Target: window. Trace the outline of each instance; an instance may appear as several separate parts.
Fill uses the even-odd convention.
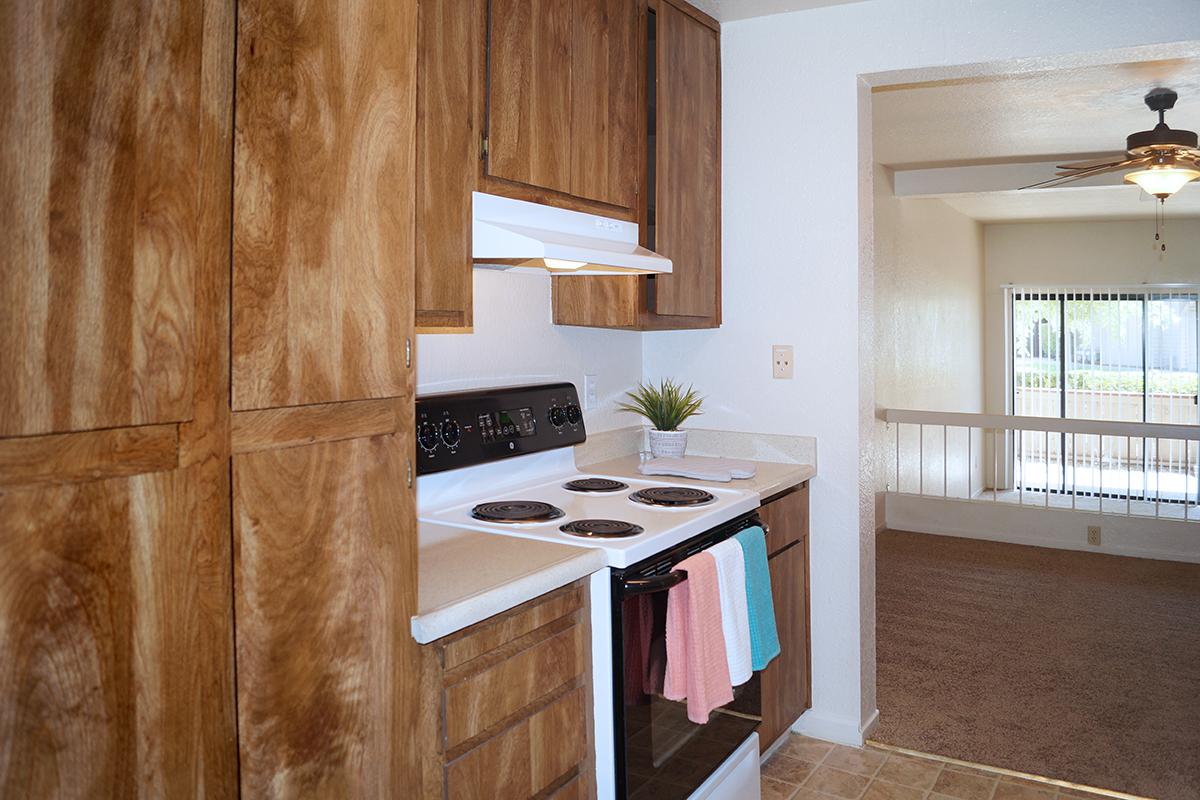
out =
[[[1009,360],[1011,365],[1012,407],[1014,415],[1197,425],[1198,419],[1197,395],[1200,390],[1197,347],[1200,333],[1200,289],[1146,287],[1134,289],[1011,289]],[[1107,437],[1102,450],[1098,436],[1024,432],[1015,446],[1025,456],[1018,470],[1018,480],[1029,489],[1146,499],[1150,495],[1166,500],[1181,500],[1197,491],[1187,467],[1194,459],[1184,441],[1158,442],[1154,438]]]

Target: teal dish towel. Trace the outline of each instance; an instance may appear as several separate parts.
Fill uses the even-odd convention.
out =
[[[780,652],[772,595],[764,530],[755,525],[738,533],[734,537],[742,547],[745,564],[745,575],[750,636],[752,669],[756,671],[764,669]]]

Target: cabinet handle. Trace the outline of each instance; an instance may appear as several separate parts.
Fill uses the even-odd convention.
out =
[[[408,488],[412,488],[413,484],[413,471],[411,459],[406,459],[406,483]]]

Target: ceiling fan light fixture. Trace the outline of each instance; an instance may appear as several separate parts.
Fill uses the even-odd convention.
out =
[[[1142,190],[1163,200],[1179,191],[1186,184],[1200,178],[1200,170],[1178,165],[1173,158],[1163,158],[1144,169],[1128,173],[1123,177],[1126,182],[1138,185]]]

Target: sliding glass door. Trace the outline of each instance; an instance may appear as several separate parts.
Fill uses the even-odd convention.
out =
[[[1010,299],[1012,406],[1015,415],[1196,425],[1198,421],[1198,354],[1200,294],[1196,289],[1146,289],[1012,289]],[[1200,454],[1180,441],[1161,443],[1150,437],[1107,437],[1026,432],[1014,441],[1017,483],[1024,489],[1142,499],[1182,500],[1197,493],[1194,465]]]

